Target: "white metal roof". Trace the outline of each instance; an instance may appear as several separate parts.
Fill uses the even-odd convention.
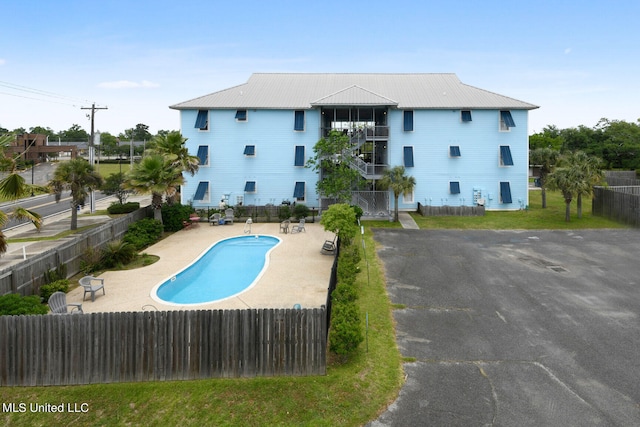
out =
[[[436,74],[344,74],[318,73],[257,73],[252,75],[246,83],[170,106],[170,108],[181,110],[186,109],[306,109],[318,106],[362,105],[393,106],[402,109],[534,109],[538,106],[461,83],[455,74],[448,73]]]

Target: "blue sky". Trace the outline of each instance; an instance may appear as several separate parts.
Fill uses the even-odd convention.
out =
[[[44,126],[59,132],[77,124],[89,131],[90,125],[83,108],[95,104],[109,109],[96,112],[96,129],[116,134],[143,122],[151,131],[179,129],[179,113],[167,106],[246,82],[253,72],[302,72],[455,73],[464,83],[541,106],[530,112],[529,133],[537,132],[549,124],[563,128],[584,125],[593,127],[601,117],[635,122],[640,116],[640,32],[636,18],[640,15],[640,3],[636,0],[589,2],[539,0],[535,2],[473,1],[323,1],[317,2],[285,1],[129,1],[111,0],[106,2],[9,0],[2,6],[3,24],[0,30],[0,128]]]

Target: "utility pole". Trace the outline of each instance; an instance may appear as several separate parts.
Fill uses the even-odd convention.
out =
[[[95,147],[95,143],[94,139],[95,135],[94,130],[94,126],[95,110],[105,110],[109,108],[105,107],[96,107],[94,102],[91,107],[81,107],[82,110],[91,110],[91,114],[90,118],[91,122],[91,129],[89,149],[89,162],[94,168]],[[95,198],[93,190],[91,190],[89,195],[90,197],[90,212],[93,213],[95,212]]]

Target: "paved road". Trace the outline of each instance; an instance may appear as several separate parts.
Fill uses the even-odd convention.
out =
[[[68,192],[64,192],[64,197],[56,204],[54,195],[42,195],[34,197],[28,197],[14,202],[4,203],[0,205],[0,209],[6,213],[12,212],[17,205],[37,212],[45,219],[63,212],[70,211],[70,203],[71,198],[68,196]],[[45,185],[52,179],[53,173],[58,163],[44,163],[36,165],[33,174],[34,182],[38,185]],[[2,230],[9,230],[28,222],[29,221],[22,221],[10,220]],[[30,169],[21,174],[29,184],[32,182],[32,174]],[[108,197],[100,192],[95,192],[96,202]]]
[[[381,246],[379,254],[384,263],[391,300],[407,307],[394,312],[397,328],[397,341],[403,356],[415,358],[415,362],[405,364],[407,379],[397,400],[372,426],[456,425],[465,426],[495,425],[508,426],[625,426],[640,425],[640,251],[640,232],[636,230],[538,231],[468,231],[375,229],[375,238]]]

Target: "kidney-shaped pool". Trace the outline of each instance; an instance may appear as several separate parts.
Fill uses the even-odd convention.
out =
[[[251,288],[257,282],[268,266],[268,255],[281,241],[278,237],[263,235],[252,235],[228,238],[220,241],[210,247],[188,266],[153,288],[151,295],[153,299],[162,303],[176,305],[188,305],[208,303],[218,301],[235,296]]]

